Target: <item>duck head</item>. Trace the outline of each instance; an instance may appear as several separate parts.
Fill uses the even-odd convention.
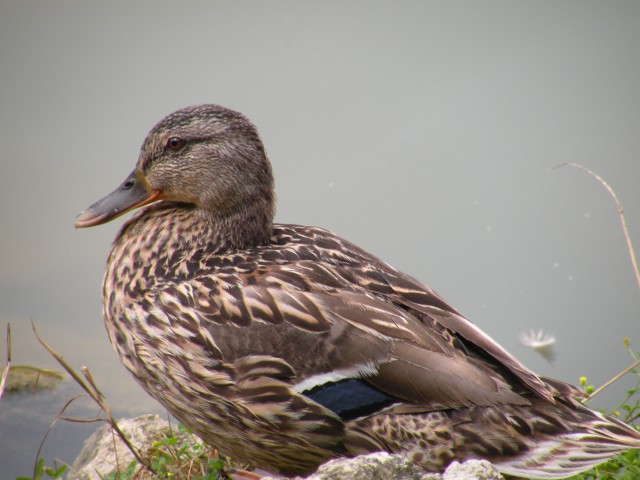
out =
[[[78,229],[105,223],[129,211],[157,201],[169,201],[194,206],[212,218],[225,219],[241,216],[246,212],[253,212],[252,219],[257,210],[271,223],[274,211],[273,175],[262,142],[254,125],[242,114],[217,105],[199,105],[179,110],[167,116],[152,129],[144,141],[138,161],[134,170],[115,191],[93,204],[76,218],[75,225]]]

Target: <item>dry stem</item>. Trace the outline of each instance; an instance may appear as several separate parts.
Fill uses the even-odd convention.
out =
[[[596,179],[609,193],[615,202],[620,219],[633,269],[636,281],[640,289],[640,272],[631,239],[628,230],[622,206],[618,199],[616,194],[606,181],[593,171],[582,165],[575,163],[565,163],[553,168],[557,168],[565,166],[570,166],[584,171]]]
[[[11,333],[10,322],[7,325],[7,354],[6,365],[3,371],[2,376],[0,380],[0,398],[1,398],[5,387],[10,367],[11,361]]]
[[[627,246],[628,251],[635,276],[636,282],[640,289],[640,271],[631,239],[628,230],[622,206],[615,192],[603,178],[588,168],[580,164],[570,162],[559,165],[555,168],[566,166],[570,166],[582,170],[596,179],[609,193],[613,199],[616,205]],[[640,360],[638,360],[607,381],[588,396],[585,402],[589,400],[612,384],[624,375],[635,368],[640,365]]]
[[[105,414],[106,418],[97,418],[88,420],[84,419],[77,419],[66,417],[59,417],[62,419],[80,422],[107,421],[132,453],[139,463],[151,471],[150,467],[121,430],[112,415],[109,407],[105,401],[104,396],[96,385],[90,372],[87,367],[82,367],[84,378],[77,373],[69,364],[65,359],[43,340],[37,331],[34,323],[32,321],[32,328],[38,340],[44,347],[72,377],[89,396],[95,401]],[[79,397],[75,397],[68,402],[60,413],[60,416],[72,401]],[[51,426],[59,419],[55,419]]]

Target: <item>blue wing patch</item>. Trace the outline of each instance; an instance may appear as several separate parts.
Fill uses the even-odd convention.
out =
[[[306,396],[336,413],[344,421],[368,415],[399,401],[398,399],[387,395],[360,379],[349,378],[337,382],[327,383],[316,387],[310,390],[301,392]]]

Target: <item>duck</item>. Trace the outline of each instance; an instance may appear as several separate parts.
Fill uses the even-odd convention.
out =
[[[453,460],[486,459],[505,475],[530,478],[565,478],[601,463],[627,449],[640,448],[640,431],[583,405],[583,391],[567,383],[537,375],[423,283],[328,230],[311,226],[274,223],[275,198],[272,168],[256,126],[243,114],[218,105],[207,104],[183,108],[162,119],[145,137],[135,169],[115,191],[90,206],[75,219],[76,228],[94,227],[137,209],[117,234],[108,257],[102,287],[103,317],[110,340],[122,363],[149,394],[201,439],[232,458],[264,471],[286,476],[307,475],[330,459],[383,451],[404,456],[428,472],[442,472]]]

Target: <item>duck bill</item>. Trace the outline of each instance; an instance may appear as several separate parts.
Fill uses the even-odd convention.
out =
[[[127,212],[160,199],[162,192],[152,190],[142,176],[134,170],[117,189],[92,205],[78,216],[75,221],[75,228],[82,228],[90,227],[102,224],[112,220],[122,215]]]

